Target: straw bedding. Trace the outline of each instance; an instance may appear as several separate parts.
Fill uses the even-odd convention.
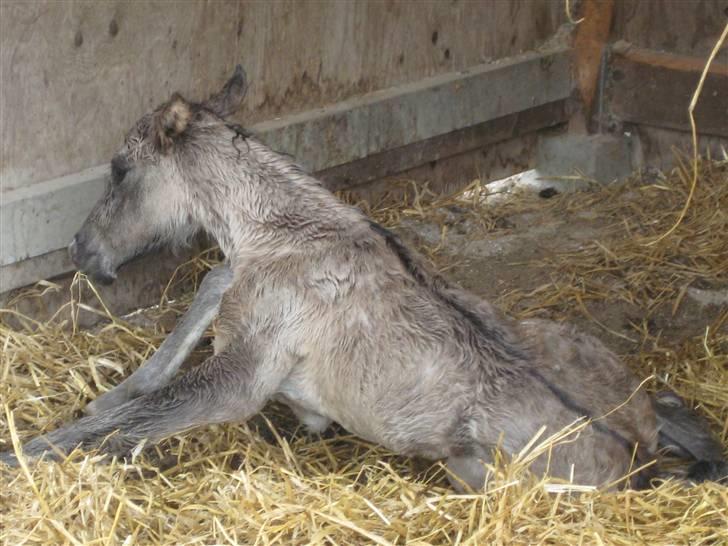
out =
[[[399,457],[338,430],[321,437],[307,437],[284,408],[272,406],[251,423],[207,427],[174,437],[128,461],[103,461],[94,453],[75,452],[65,463],[31,465],[21,469],[0,468],[0,538],[3,544],[710,544],[728,542],[728,488],[714,484],[689,487],[673,479],[650,490],[609,493],[534,479],[524,468],[524,459],[497,462],[483,494],[452,495],[441,464]],[[656,241],[674,222],[690,189],[687,167],[647,181],[637,177],[623,185],[542,200],[525,196],[497,205],[483,204],[487,189],[477,184],[457,196],[434,198],[418,193],[413,203],[375,207],[368,212],[387,225],[396,226],[404,217],[441,221],[442,211],[453,205],[479,227],[471,236],[498,233],[501,219],[515,211],[552,207],[559,211],[589,210],[606,221],[598,239],[577,252],[560,252],[537,264],[523,264],[551,273],[549,282],[534,288],[515,288],[502,294],[497,303],[513,314],[584,320],[590,303],[615,304],[626,301],[642,310],[644,320],[634,322],[628,335],[633,341],[623,356],[652,389],[664,380],[703,412],[728,447],[728,308],[694,316],[701,333],[684,338],[659,336],[648,325],[655,314],[669,314],[684,304],[689,287],[726,290],[728,281],[728,161],[702,161],[698,188],[683,223],[667,237]],[[74,317],[79,304],[107,314],[86,280],[80,277],[74,288],[76,303],[63,309],[49,323],[38,323],[4,310],[0,334],[2,348],[0,450],[78,416],[87,400],[117,383],[153,352],[165,335],[161,325],[183,312],[192,295],[173,301],[164,297],[158,307],[127,318],[112,317],[92,332],[75,327]],[[175,280],[198,277],[215,257],[207,252],[179,269]],[[444,270],[452,265],[441,247],[423,249]],[[197,361],[210,350],[202,346],[194,357]],[[48,282],[35,290],[54,289]],[[605,331],[606,343],[615,337]]]

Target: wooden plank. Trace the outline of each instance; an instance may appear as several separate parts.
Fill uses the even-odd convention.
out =
[[[462,71],[437,76],[383,90],[323,108],[256,125],[251,129],[273,148],[295,156],[305,168],[314,172],[459,130],[535,107],[566,99],[571,95],[570,56],[567,48],[535,53],[529,53],[494,63],[481,64]]]
[[[615,56],[615,60],[622,59],[636,63],[672,70],[702,74],[707,58],[688,56],[637,47],[630,43],[622,40],[615,43],[612,48],[612,52]],[[725,57],[719,55],[711,65],[709,75],[728,76],[728,64],[725,64]]]
[[[340,190],[397,174],[436,161],[481,148],[535,131],[564,123],[568,120],[567,100],[562,100],[494,119],[460,130],[375,154],[365,158],[327,169],[322,170],[318,174],[332,190]]]
[[[622,121],[684,131],[690,131],[688,108],[705,64],[705,59],[638,48],[624,41],[614,44],[609,79],[609,110],[614,117]],[[694,113],[699,134],[728,137],[728,67],[722,57],[715,60],[707,77]]]

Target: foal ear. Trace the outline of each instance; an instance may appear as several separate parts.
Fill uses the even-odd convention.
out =
[[[237,65],[232,76],[218,93],[212,95],[203,105],[219,116],[224,118],[234,113],[239,109],[247,91],[247,77],[245,72],[241,65]]]
[[[179,94],[175,93],[170,100],[161,110],[157,115],[155,124],[156,140],[160,150],[165,153],[170,149],[175,139],[181,135],[187,127],[191,116],[191,111],[189,103]]]

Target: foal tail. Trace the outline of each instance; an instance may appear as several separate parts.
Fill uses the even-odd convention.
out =
[[[713,481],[723,484],[728,484],[728,462],[724,455],[722,445],[712,433],[706,420],[701,416],[686,406],[684,401],[672,391],[660,391],[653,397],[653,406],[658,419],[659,433],[658,444],[660,448],[669,453],[684,458],[688,458],[694,461],[687,473],[687,479],[694,482]]]

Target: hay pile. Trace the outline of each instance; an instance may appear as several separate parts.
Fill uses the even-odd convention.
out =
[[[263,418],[249,424],[207,427],[172,439],[129,463],[101,463],[94,453],[74,453],[65,463],[30,466],[28,472],[0,467],[0,540],[5,544],[546,544],[715,544],[728,542],[728,489],[711,483],[689,488],[671,480],[649,491],[608,493],[554,485],[529,477],[520,461],[496,464],[484,494],[452,495],[441,465],[400,457],[344,433],[308,439],[283,408],[269,407]],[[483,230],[499,230],[497,219],[512,207],[587,208],[613,221],[601,239],[577,254],[555,256],[541,267],[551,268],[554,281],[532,293],[506,293],[499,304],[516,314],[567,317],[583,313],[583,302],[627,299],[640,305],[647,317],[661,309],[679,307],[689,287],[728,287],[728,162],[704,161],[696,196],[684,222],[671,235],[649,246],[672,225],[686,197],[688,178],[682,168],[649,183],[618,186],[598,192],[559,196],[547,202],[526,197],[499,206],[483,206],[484,187],[473,186],[468,193],[444,199],[422,198],[406,206],[376,208],[370,213],[390,226],[406,216],[423,217],[441,214],[444,206],[458,205],[460,212],[478,220]],[[63,309],[46,325],[21,318],[23,327],[10,328],[6,309],[0,331],[0,391],[4,410],[0,420],[0,450],[11,449],[11,435],[26,439],[78,416],[87,399],[115,384],[152,353],[165,336],[155,319],[183,312],[190,298],[178,302],[163,299],[159,307],[144,313],[146,319],[110,317],[110,321],[91,332],[74,327],[75,305]],[[648,328],[636,323],[633,335],[639,339],[628,359],[641,376],[658,375],[699,406],[728,446],[728,308],[699,336],[677,342],[654,337]],[[215,257],[206,255],[180,269],[178,277],[196,277]],[[106,313],[81,277],[75,288],[85,294],[82,304]],[[448,261],[434,248],[424,249],[445,269]]]

